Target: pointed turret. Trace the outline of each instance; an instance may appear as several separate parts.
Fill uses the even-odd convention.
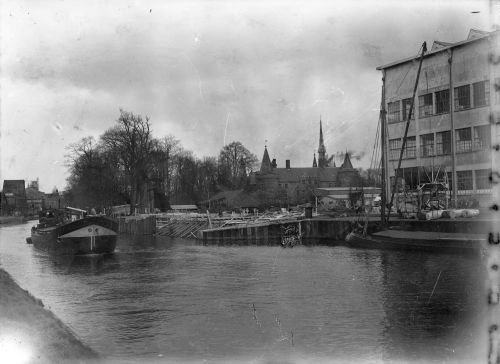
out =
[[[318,151],[318,165],[321,169],[322,168],[327,166],[326,152],[326,149],[324,145],[324,142],[322,129],[322,125],[321,116],[320,118],[320,133]]]
[[[313,166],[311,167],[316,168],[317,168],[317,165],[316,156],[314,152]]]
[[[267,150],[267,146],[265,146],[264,154],[262,160],[260,171],[263,172],[270,172],[271,170],[271,161]]]
[[[352,163],[351,163],[349,155],[347,151],[346,151],[343,164],[342,163],[341,168],[348,169],[353,169]]]

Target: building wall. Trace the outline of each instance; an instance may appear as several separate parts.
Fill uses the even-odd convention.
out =
[[[451,176],[452,166],[452,151],[446,151],[444,145],[439,143],[440,133],[449,131],[451,139],[457,136],[457,129],[469,129],[460,131],[462,136],[470,133],[471,141],[470,146],[467,140],[455,141],[455,155],[458,187],[457,191],[459,195],[475,195],[480,200],[487,201],[490,190],[484,186],[485,170],[491,170],[492,166],[490,147],[496,131],[490,123],[490,114],[500,98],[494,84],[500,73],[499,67],[490,65],[488,58],[490,45],[486,38],[455,47],[451,50],[444,50],[424,58],[415,100],[413,114],[408,134],[409,142],[414,136],[415,154],[406,155],[402,162],[402,168],[409,169],[413,168],[417,170],[417,178],[423,182],[428,177],[422,174],[422,167],[436,171],[441,167]],[[400,150],[396,148],[397,144],[394,140],[403,137],[406,124],[403,111],[403,100],[412,97],[419,62],[415,60],[390,67],[385,69],[385,89],[388,130],[387,142],[389,161],[388,177],[394,177]],[[487,105],[476,105],[473,84],[484,80],[489,93]],[[470,108],[456,107],[455,93],[461,86],[469,90]],[[439,110],[438,105],[439,91],[449,90],[449,104],[447,110]],[[424,95],[432,95],[432,108],[431,115],[425,115],[421,107]],[[394,102],[399,104],[400,115],[399,122],[394,122]],[[432,147],[423,145],[422,135],[432,139]],[[450,90],[450,55],[452,55],[452,83],[453,90]],[[475,133],[483,134],[488,141],[481,142],[481,138],[475,139]],[[469,172],[472,180],[472,188],[468,187]],[[452,116],[455,133],[451,134]],[[468,99],[462,96],[461,100]]]

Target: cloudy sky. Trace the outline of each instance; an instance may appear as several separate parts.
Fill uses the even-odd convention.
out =
[[[416,54],[424,40],[431,44],[434,39],[453,42],[465,39],[470,28],[489,30],[490,15],[487,1],[282,1],[115,1],[3,1],[1,7],[1,97],[0,178],[33,180],[39,177],[41,189],[48,192],[55,186],[62,190],[66,184],[67,168],[64,164],[65,146],[89,135],[96,137],[115,124],[120,108],[150,117],[155,137],[174,135],[184,147],[199,157],[217,155],[223,145],[238,140],[260,158],[266,142],[271,156],[277,158],[279,166],[284,166],[285,159],[291,159],[292,166],[310,166],[317,145],[320,114],[323,121],[327,152],[332,155],[348,149],[355,151],[360,160],[353,159],[354,167],[368,167],[375,137],[380,99],[381,75],[376,66]]]

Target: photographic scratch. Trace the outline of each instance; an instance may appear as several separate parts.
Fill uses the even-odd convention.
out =
[[[182,56],[187,59],[187,60],[195,71],[198,79],[198,83],[199,89],[200,98],[202,99],[203,103],[205,103],[204,95],[203,92],[202,83],[199,71],[191,60],[185,53],[181,53]]]
[[[440,270],[440,271],[437,278],[432,291],[430,296],[427,302],[428,305],[434,292],[437,285],[439,279],[442,272],[442,270]]]
[[[230,119],[230,112],[227,113],[225,128],[224,133],[223,145],[226,145],[226,139],[228,126]]]

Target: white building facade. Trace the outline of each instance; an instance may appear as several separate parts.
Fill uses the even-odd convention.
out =
[[[490,171],[499,169],[492,158],[492,149],[497,139],[500,103],[500,65],[494,57],[498,44],[500,31],[486,32],[471,30],[467,39],[453,44],[436,41],[424,56],[404,153],[399,176],[408,190],[414,189],[420,184],[436,180],[448,183],[451,199],[457,206],[464,205],[487,206],[491,198]],[[419,65],[419,54],[411,58],[391,63],[377,68],[383,72],[384,101],[386,116],[386,164],[388,193],[392,190],[403,138]]]

